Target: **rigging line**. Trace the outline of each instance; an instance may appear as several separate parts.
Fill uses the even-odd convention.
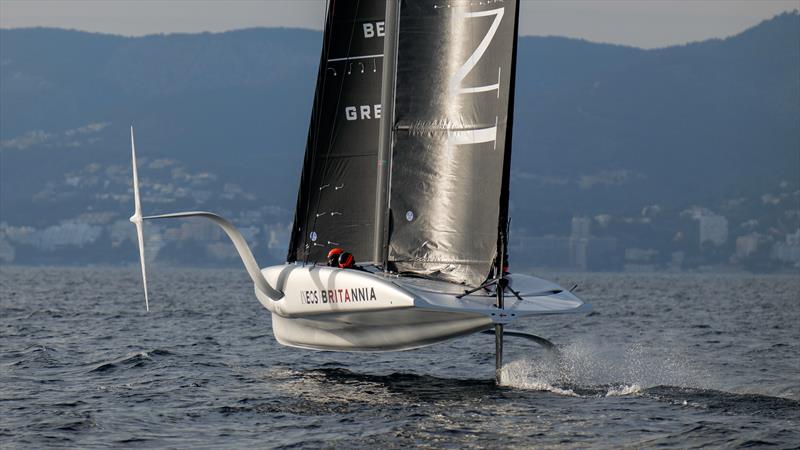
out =
[[[320,119],[322,115],[321,106],[323,105],[328,75],[327,72],[327,63],[323,62],[328,58],[330,51],[333,32],[333,26],[335,6],[331,7],[331,2],[326,2],[326,10],[325,15],[326,19],[325,36],[323,36],[323,54],[320,61],[320,72],[322,76],[322,82],[317,84],[318,95],[315,94],[313,124],[315,128],[311,144],[311,157],[309,163],[309,183],[313,176],[317,158],[316,151],[320,127]],[[303,253],[304,251],[303,265],[307,264],[309,255],[308,232],[308,228],[302,229],[303,237]],[[305,205],[309,206],[314,191],[311,186],[308,186]],[[307,225],[308,215],[309,211],[306,211],[304,221]]]
[[[343,90],[345,82],[345,77],[343,73],[341,80],[334,110],[333,120],[331,126],[330,136],[322,169],[322,179],[324,180],[328,172],[330,165],[328,161],[336,136],[336,125],[339,114],[338,113]],[[351,54],[353,39],[355,34],[360,4],[360,0],[356,2],[354,15],[352,19],[352,25],[347,48],[346,57]],[[316,231],[317,215],[322,195],[320,192],[317,196],[314,212],[314,217],[311,229],[314,233]],[[311,253],[307,250],[304,259],[306,264]]]

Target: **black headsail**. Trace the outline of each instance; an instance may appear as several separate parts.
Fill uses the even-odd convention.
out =
[[[374,252],[375,196],[379,126],[381,114],[381,93],[385,4],[381,1],[331,1],[328,12],[318,79],[293,229],[287,261],[323,262],[330,247],[343,246],[361,261],[371,259]]]
[[[388,111],[383,126],[391,128],[391,164],[388,192],[388,265],[392,269],[469,285],[478,285],[487,278],[503,244],[502,233],[507,223],[508,189],[508,166],[511,154],[511,125],[518,8],[516,1],[401,0],[399,13],[393,111]]]

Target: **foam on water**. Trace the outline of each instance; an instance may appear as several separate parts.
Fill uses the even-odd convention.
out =
[[[616,388],[610,388],[606,394],[606,397],[624,396],[638,394],[642,392],[642,387],[638,384],[634,384],[632,385],[621,385]]]
[[[663,385],[679,387],[708,388],[709,379],[695,368],[689,358],[679,353],[659,351],[637,344],[620,347],[603,345],[589,340],[582,340],[560,347],[558,352],[545,354],[538,358],[526,358],[513,361],[503,366],[502,385],[515,388],[548,391],[561,395],[575,396],[584,394],[606,396],[636,395],[646,388]]]

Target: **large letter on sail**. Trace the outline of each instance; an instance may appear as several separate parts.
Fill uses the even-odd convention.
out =
[[[462,82],[469,72],[476,66],[488,47],[498,29],[504,13],[504,7],[486,11],[468,12],[462,16],[466,19],[495,15],[494,19],[487,33],[468,59],[453,75],[450,82],[450,96],[454,97],[461,94],[472,94],[496,90],[499,94],[500,80],[500,70],[498,66],[498,79],[496,83],[480,86],[462,88]],[[463,145],[487,142],[496,142],[497,132],[497,120],[492,127],[479,128],[464,130],[450,130],[447,142],[454,145]]]

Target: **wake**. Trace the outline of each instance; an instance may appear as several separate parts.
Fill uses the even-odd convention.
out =
[[[684,355],[676,352],[655,351],[638,344],[622,347],[603,346],[587,342],[576,342],[559,348],[558,352],[547,353],[536,359],[528,358],[515,360],[502,367],[501,384],[511,388],[547,391],[566,396],[602,396],[611,397],[636,395],[651,387],[662,386],[702,389],[713,388],[707,374],[694,367],[690,359]]]

